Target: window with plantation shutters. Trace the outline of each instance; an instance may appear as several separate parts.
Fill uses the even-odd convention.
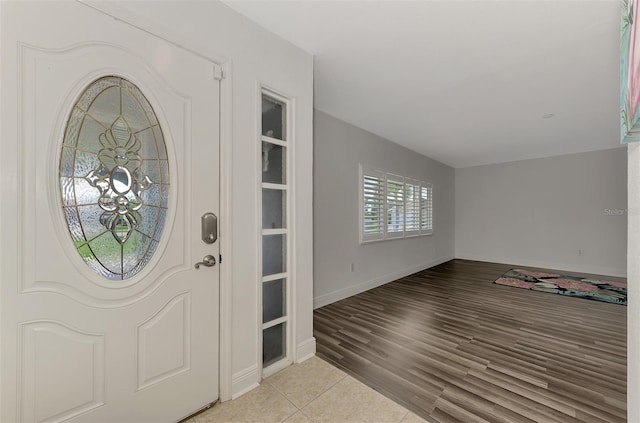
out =
[[[413,179],[360,166],[360,243],[415,236],[433,234],[433,197],[431,184],[426,183]]]
[[[421,187],[420,210],[421,217],[420,224],[420,232],[423,234],[429,234],[433,233],[433,189],[431,184],[426,184]]]
[[[363,170],[361,179],[362,183],[362,193],[361,197],[362,201],[361,212],[361,241],[366,241],[383,239],[384,233],[384,173],[379,171],[369,170]]]

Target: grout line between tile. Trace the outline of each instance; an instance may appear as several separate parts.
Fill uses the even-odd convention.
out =
[[[295,411],[281,420],[280,423],[285,423],[289,419],[299,412],[313,423],[317,422],[303,410],[305,408],[324,395],[328,393],[340,383],[350,379],[362,384],[380,395],[384,396],[383,394],[363,383],[356,378],[343,371],[343,375],[338,380],[305,404],[299,407],[283,392],[276,386],[267,379],[262,380],[262,383],[266,383],[285,399],[289,403],[294,407]],[[397,423],[402,423],[412,411],[398,403],[395,403],[405,409],[405,414],[399,419]],[[195,416],[187,423],[198,423],[197,415]],[[330,366],[337,368],[337,366],[333,366],[332,364],[328,363]],[[219,402],[218,406],[221,406]]]
[[[275,390],[281,394],[295,407],[302,412],[302,409],[310,404],[324,394],[330,390],[347,377],[351,377],[348,374],[330,363],[324,362],[339,370],[343,373],[343,376],[333,384],[329,386],[329,387],[309,401],[305,404],[299,407],[295,404],[288,398],[286,394],[279,389],[267,379],[264,379],[263,382],[269,383]]]
[[[309,401],[299,409],[302,411],[303,410],[301,409],[306,407],[326,393],[333,389],[333,388],[347,377],[350,376],[345,373],[340,379],[330,386],[325,390],[313,398],[313,399]]]
[[[267,382],[270,386],[274,388],[274,390],[278,393],[288,402],[297,410],[282,420],[281,421],[281,422],[285,422],[286,420],[290,418],[300,410],[289,398],[276,387],[268,381],[264,379],[264,382]]]
[[[273,388],[281,395],[291,404],[296,408],[296,410],[300,411],[300,408],[289,399],[284,392],[283,392],[277,387],[269,381],[267,379],[263,379],[263,382],[267,383]],[[292,416],[288,416],[287,419],[290,417]]]
[[[300,414],[301,413],[308,419],[313,423],[316,423],[316,421],[314,420],[302,410],[300,410]]]

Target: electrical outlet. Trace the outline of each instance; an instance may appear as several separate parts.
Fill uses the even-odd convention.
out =
[[[578,249],[578,254],[579,256],[583,256],[584,254],[584,250],[580,249]]]
[[[350,271],[353,272],[355,271],[355,264],[353,263],[351,263],[350,267]]]

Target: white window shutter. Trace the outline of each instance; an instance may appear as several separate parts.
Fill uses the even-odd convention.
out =
[[[433,233],[433,188],[431,184],[423,184],[421,187],[420,210],[420,234],[429,234]]]
[[[404,206],[405,208],[404,199],[405,194],[404,187],[404,178],[401,176],[390,174],[386,174],[386,238],[396,238],[404,236],[404,229],[405,217]]]
[[[360,185],[361,189],[360,226],[360,241],[363,242],[375,240],[380,240],[384,238],[385,219],[384,218],[385,214],[384,191],[384,173],[380,171],[366,169],[362,168],[361,172]]]
[[[419,235],[421,227],[420,210],[420,201],[421,195],[420,186],[420,182],[405,177],[405,207],[404,211],[405,225],[405,236],[412,236]]]

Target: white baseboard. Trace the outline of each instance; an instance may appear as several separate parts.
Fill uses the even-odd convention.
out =
[[[257,366],[252,366],[248,368],[236,373],[232,375],[232,388],[231,399],[235,399],[250,391],[259,386],[259,372]]]
[[[298,343],[296,354],[296,362],[299,363],[304,361],[315,356],[316,350],[316,341],[314,337],[311,338],[299,344]]]
[[[349,297],[409,275],[445,262],[454,259],[453,255],[432,260],[428,262],[409,268],[404,269],[399,271],[384,275],[380,277],[326,294],[314,298],[314,309],[325,306],[332,303]]]
[[[593,265],[587,263],[578,265],[546,261],[530,260],[520,258],[488,256],[477,254],[473,254],[462,252],[456,252],[455,258],[487,262],[508,264],[532,267],[562,271],[579,272],[599,275],[603,275],[619,277],[627,277],[626,269],[621,269],[613,267]]]

